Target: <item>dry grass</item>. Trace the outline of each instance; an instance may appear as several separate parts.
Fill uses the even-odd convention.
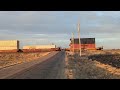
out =
[[[20,63],[27,62],[37,59],[48,54],[50,52],[42,52],[40,53],[38,52],[34,53],[0,53],[0,68],[11,65]]]
[[[87,51],[82,53],[82,57],[79,57],[78,54],[72,55],[67,55],[67,62],[68,60],[67,65],[68,63],[67,67],[67,71],[72,70],[73,78],[74,79],[120,79],[120,50],[105,50],[103,51]],[[69,73],[70,72],[66,73],[69,74]]]

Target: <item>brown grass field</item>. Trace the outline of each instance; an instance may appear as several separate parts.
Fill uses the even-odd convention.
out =
[[[33,53],[0,53],[0,68],[1,68],[12,65],[20,63],[27,62],[38,59],[39,58],[48,54],[49,53],[51,52],[35,52]]]
[[[98,51],[100,50],[96,50],[94,51],[82,51],[82,56],[80,57],[77,52],[73,55],[70,54],[70,52],[65,52],[67,53],[66,58],[66,72],[67,78],[74,79],[120,79],[120,50],[104,50]]]

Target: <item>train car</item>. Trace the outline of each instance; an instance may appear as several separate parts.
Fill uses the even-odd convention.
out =
[[[80,41],[81,41],[79,45],[79,39],[77,38],[73,39],[75,40],[70,39],[71,43],[70,44],[70,50],[71,50],[75,49],[73,50],[79,50],[79,48],[83,49],[84,50],[95,50],[96,49],[95,38],[81,38]]]
[[[56,45],[30,45],[26,46],[23,46],[23,49],[47,49],[56,48]]]
[[[59,47],[57,48],[51,48],[51,51],[61,51],[61,48]]]
[[[56,45],[30,45],[26,46],[23,46],[23,50],[22,48],[23,52],[47,52],[54,51],[56,49]]]
[[[50,52],[52,50],[50,49],[22,49],[23,52]]]
[[[0,52],[15,52],[19,51],[19,41],[17,40],[1,40],[0,43]]]

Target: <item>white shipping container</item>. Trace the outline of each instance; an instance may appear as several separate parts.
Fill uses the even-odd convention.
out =
[[[23,46],[23,49],[45,49],[56,48],[56,45],[35,45],[31,46]]]
[[[19,41],[17,40],[5,40],[7,41],[2,40],[1,42],[0,40],[0,47],[19,47]]]
[[[0,47],[0,50],[18,50],[20,48],[16,47]]]

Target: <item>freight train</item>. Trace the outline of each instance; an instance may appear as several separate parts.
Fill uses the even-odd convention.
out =
[[[16,52],[46,52],[57,51],[61,51],[61,48],[51,48],[47,49],[21,49],[18,51]]]
[[[24,52],[40,52],[53,51],[61,51],[61,48],[60,47],[56,47],[56,45],[31,45],[27,46],[23,46],[22,52],[23,51]]]
[[[77,38],[73,38],[75,39],[70,39],[70,44],[69,44],[71,52],[72,51],[74,47],[74,51],[79,51],[79,47],[80,48],[84,50],[95,50],[96,49],[95,38],[82,38],[80,39],[81,43],[80,41],[81,44],[79,44],[79,39]]]
[[[0,53],[7,52],[14,52],[12,53],[19,52],[46,52],[57,51],[61,51],[61,48],[51,48],[49,49],[20,49],[8,50],[0,50]]]
[[[41,45],[27,46],[23,46],[23,49],[20,49],[19,46],[19,41],[17,40],[6,40],[4,41],[0,41],[0,52],[41,52],[54,51],[61,51],[61,48],[60,47],[56,47],[56,45]]]

